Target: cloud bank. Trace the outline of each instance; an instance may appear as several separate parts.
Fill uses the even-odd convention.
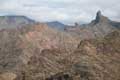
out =
[[[95,15],[98,10],[101,10],[104,15],[109,17],[110,18],[114,20],[120,21],[120,4],[119,6],[120,0],[0,0],[0,15],[24,15],[39,21],[59,21],[63,22],[67,24],[73,24],[75,22],[80,22],[80,23],[92,21],[90,20],[94,19]]]

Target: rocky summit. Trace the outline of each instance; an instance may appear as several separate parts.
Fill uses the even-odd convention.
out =
[[[90,23],[77,26],[75,24],[74,28],[72,25],[72,27],[70,26],[66,27],[65,30],[66,31],[71,33],[72,34],[78,34],[79,37],[85,39],[87,39],[99,37],[103,37],[109,33],[110,33],[116,29],[116,27],[119,27],[119,23],[118,23],[114,21],[112,21],[108,18],[102,15],[101,11],[98,11],[96,15],[96,16],[95,20],[91,21]]]
[[[76,23],[76,25],[74,26],[66,26],[64,30],[61,30],[54,28],[56,26],[49,26],[46,21],[46,23],[34,22],[34,20],[29,20],[28,18],[18,17],[1,17],[0,20],[0,28],[1,26],[0,33],[0,80],[120,80],[120,35],[119,22],[117,22],[113,21],[102,15],[103,14],[99,11],[98,10],[95,20],[92,21],[88,24],[80,25]],[[15,27],[20,26],[19,29]],[[12,27],[13,28],[9,28],[7,27]]]

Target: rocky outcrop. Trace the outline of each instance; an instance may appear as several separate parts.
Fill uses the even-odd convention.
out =
[[[94,20],[90,23],[91,25],[92,26],[93,26],[100,23],[105,24],[109,23],[110,20],[106,17],[102,15],[101,11],[98,11],[96,15],[96,19]]]
[[[68,27],[64,30],[66,31],[72,33],[70,34],[75,34],[79,36],[80,36],[81,39],[88,39],[92,38],[103,37],[109,33],[115,30],[117,28],[115,26],[111,24],[111,19],[110,21],[107,17],[103,16],[101,12],[99,10],[96,15],[96,16],[95,20],[91,21],[91,23],[87,24],[81,25],[78,27],[74,27],[70,28],[72,27]]]

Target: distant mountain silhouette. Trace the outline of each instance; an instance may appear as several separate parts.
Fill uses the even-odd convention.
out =
[[[119,29],[120,29],[120,22],[112,21],[111,20],[110,24]]]
[[[59,30],[64,30],[64,29],[67,25],[64,24],[58,21],[54,21],[52,22],[47,22],[47,25],[53,28],[55,28]]]
[[[34,20],[27,18],[29,17],[23,16],[16,16],[9,15],[5,16],[0,16],[0,29],[3,28],[14,28],[24,26],[28,24],[34,24],[36,22]]]
[[[19,16],[15,15],[8,15],[4,16],[0,16],[0,29],[5,28],[15,28],[27,25],[29,24],[30,25],[38,23],[41,23],[39,22],[38,22],[29,18],[25,16],[21,16],[17,15]],[[59,30],[65,30],[63,29],[67,26],[66,25],[62,23],[57,21],[52,21],[54,22],[44,22],[50,27],[55,28]]]

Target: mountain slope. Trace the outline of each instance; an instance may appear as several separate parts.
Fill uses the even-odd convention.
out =
[[[67,26],[66,25],[57,21],[52,21],[54,22],[47,22],[46,24],[51,27],[54,28],[58,29],[59,30],[65,30],[63,29]]]
[[[48,58],[44,57],[45,54],[43,54],[41,53],[45,51],[43,50],[51,50],[56,49],[60,50],[65,49],[65,51],[70,51],[76,48],[78,43],[79,43],[79,39],[66,33],[60,32],[47,26],[46,24],[40,23],[39,24],[29,25],[25,27],[22,27],[18,29],[4,29],[0,30],[0,38],[1,36],[0,43],[1,44],[0,47],[0,80],[2,75],[3,77],[3,75],[7,77],[6,74],[7,74],[11,75],[11,74],[15,74],[16,78],[20,77],[19,78],[18,80],[23,80],[24,77],[22,77],[25,72],[27,72],[26,74],[26,75],[30,73],[26,71],[29,70],[30,67],[29,66],[32,60],[35,59],[35,60],[39,58],[40,58],[42,65],[42,62],[45,63],[46,68],[42,67],[39,68],[42,69],[49,69],[49,66],[46,65],[49,64],[49,60],[53,59],[51,55],[49,56],[51,58],[47,60],[43,60]],[[37,65],[35,63],[35,69],[37,69]],[[31,79],[26,79],[29,80]],[[65,56],[64,54],[63,56]],[[27,68],[28,66],[29,68]],[[36,79],[35,77],[34,79]],[[43,55],[43,58],[42,57]],[[33,66],[33,63],[32,64]],[[10,74],[9,73],[10,71]]]
[[[119,42],[120,38],[120,32],[118,31],[114,31],[103,38],[97,39],[84,40],[80,42],[77,49],[72,53],[64,57],[63,61],[62,60],[59,62],[64,63],[60,65],[64,65],[64,66],[66,70],[60,71],[59,72],[59,73],[52,75],[45,80],[60,80],[58,79],[65,80],[119,80],[120,78],[120,71],[119,73],[120,67],[120,59],[119,61],[120,55],[120,49],[119,51],[120,46]]]
[[[8,29],[10,28],[2,29],[0,31],[0,80],[119,80],[120,78],[120,46],[120,30],[116,28],[113,28],[109,22],[110,20],[102,15],[99,11],[95,20],[94,20],[89,24],[87,24],[79,28],[78,26],[76,27],[71,27],[75,29],[70,31],[72,32],[64,32],[50,27],[46,24],[42,23],[38,23],[31,25],[24,25],[24,27],[16,28]]]

